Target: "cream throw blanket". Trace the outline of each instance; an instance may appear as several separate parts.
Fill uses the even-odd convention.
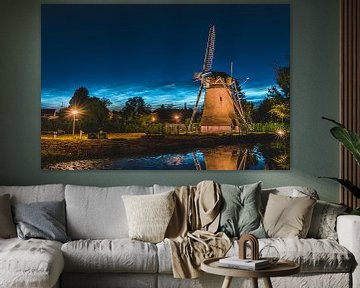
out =
[[[224,256],[231,246],[231,241],[223,232],[215,233],[218,227],[221,207],[221,193],[219,185],[212,181],[202,181],[196,187],[184,186],[176,188],[174,195],[175,199],[175,208],[173,216],[168,226],[165,236],[170,245],[172,253],[172,264],[173,274],[175,278],[197,278],[201,276],[202,272],[200,269],[201,262],[205,259]]]

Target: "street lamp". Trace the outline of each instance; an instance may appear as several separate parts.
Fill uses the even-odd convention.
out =
[[[173,117],[176,123],[178,123],[180,119],[180,115],[176,114],[173,116]]]
[[[71,114],[73,114],[73,136],[75,136],[75,130],[76,116],[79,112],[79,111],[75,109],[71,111]]]

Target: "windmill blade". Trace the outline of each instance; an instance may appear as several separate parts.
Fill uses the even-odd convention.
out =
[[[215,41],[215,26],[212,26],[209,31],[208,40],[205,54],[203,68],[203,73],[205,73],[210,72],[212,68],[212,64],[214,55]]]
[[[192,123],[195,117],[198,107],[202,92],[204,86],[202,82],[201,84],[198,91],[197,97],[193,110],[191,118],[188,126],[187,131],[190,131],[191,129]]]

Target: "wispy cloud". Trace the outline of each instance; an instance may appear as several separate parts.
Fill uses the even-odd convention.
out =
[[[141,84],[120,84],[104,86],[96,85],[88,87],[90,94],[90,96],[109,99],[112,102],[111,109],[116,110],[121,109],[129,98],[137,96],[142,98],[154,108],[158,107],[163,104],[171,104],[178,107],[183,107],[184,103],[185,103],[190,107],[195,104],[198,87],[195,83],[183,83],[163,83]],[[42,107],[51,108],[59,108],[63,106],[66,107],[73,94],[75,89],[71,88],[66,89],[43,89],[41,100]],[[252,86],[246,85],[247,86],[244,90],[247,100],[251,102],[261,102],[266,96],[267,90],[271,85]]]

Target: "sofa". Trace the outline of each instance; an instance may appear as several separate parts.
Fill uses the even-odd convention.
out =
[[[0,288],[21,287],[88,287],[127,287],[167,287],[221,287],[223,277],[207,274],[197,279],[175,279],[172,274],[171,257],[171,250],[166,240],[155,244],[129,239],[126,213],[122,199],[122,195],[150,195],[169,191],[175,187],[156,185],[150,187],[136,186],[98,187],[55,184],[31,186],[0,186],[0,195],[10,194],[11,204],[66,200],[66,229],[71,241],[64,243],[49,240],[35,239],[24,240],[16,238],[0,239]],[[340,215],[337,219],[337,228],[338,240],[326,239],[268,238],[259,240],[260,248],[266,245],[272,245],[278,250],[280,257],[295,261],[301,265],[301,272],[293,276],[272,278],[273,287],[326,287],[331,288],[360,287],[360,270],[357,264],[360,259],[360,216]],[[291,196],[294,192],[294,187],[279,187],[262,190],[262,203],[265,207],[269,193]],[[251,282],[246,279],[233,279],[232,287],[251,287]],[[227,255],[232,256],[238,253],[237,241],[234,241]],[[315,191],[304,187],[295,187],[299,189],[317,196]],[[259,287],[264,284],[259,280]]]

